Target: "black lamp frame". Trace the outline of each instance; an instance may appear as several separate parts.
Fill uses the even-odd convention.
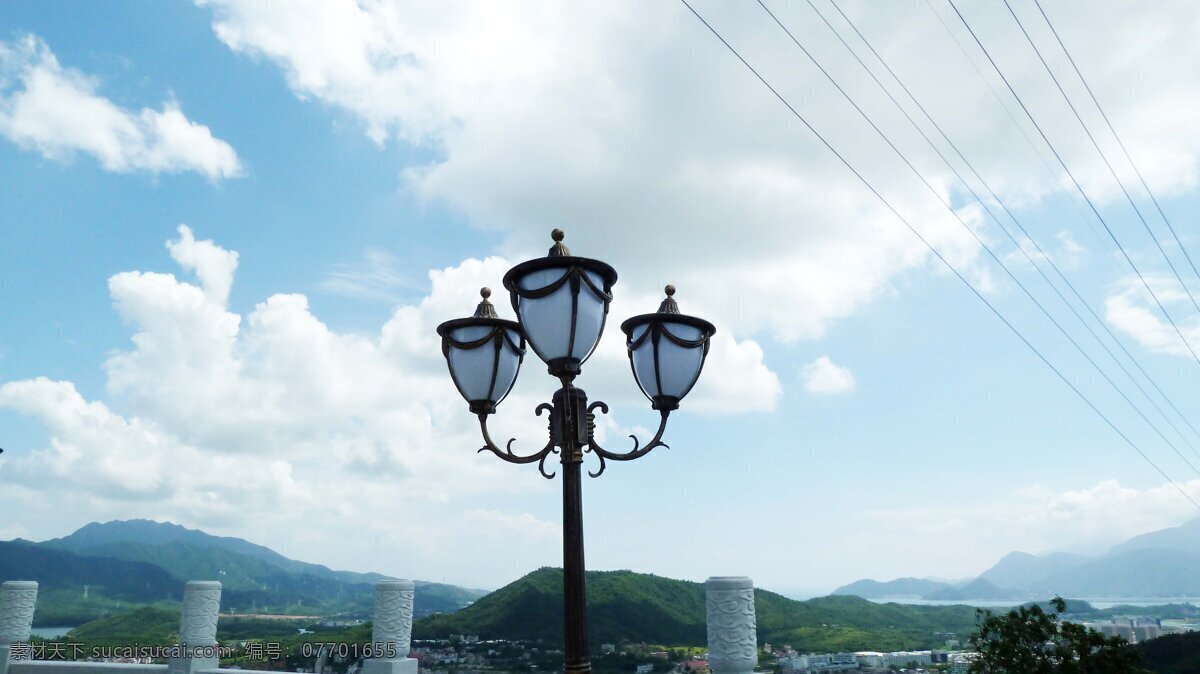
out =
[[[652,440],[643,446],[634,434],[632,450],[617,453],[603,448],[595,439],[595,411],[607,414],[610,407],[603,401],[588,402],[587,394],[573,383],[590,352],[582,360],[569,357],[575,345],[579,293],[585,287],[604,303],[600,329],[602,335],[617,274],[610,265],[593,259],[571,256],[562,242],[562,232],[555,229],[550,256],[520,263],[507,272],[502,280],[518,318],[520,300],[545,298],[569,283],[572,296],[568,357],[547,360],[548,370],[561,384],[549,403],[540,403],[534,410],[537,417],[548,411],[549,440],[541,450],[524,456],[512,451],[513,438],[501,449],[491,438],[487,422],[499,401],[468,401],[471,411],[478,417],[484,444],[477,452],[490,452],[508,463],[523,464],[537,463],[540,474],[550,480],[557,474],[546,471],[546,460],[558,453],[563,475],[564,655],[565,674],[587,674],[591,671],[587,634],[581,469],[585,452],[595,454],[600,466],[588,475],[599,478],[609,461],[630,461],[643,457],[657,447],[668,447],[662,440],[670,413],[679,407],[679,398],[647,395],[661,419]],[[688,392],[700,376],[715,327],[705,320],[681,315],[671,296],[675,288],[668,286],[668,296],[657,314],[638,315],[622,323],[630,349],[637,347],[647,338],[653,338],[656,374],[658,370],[658,343],[663,337],[684,348],[704,348],[701,364]],[[504,339],[513,345],[504,328],[516,328],[522,336],[521,348],[527,339],[540,358],[542,353],[517,322],[500,320],[486,301],[491,292],[486,290],[477,317],[448,321],[437,328],[443,339],[443,351],[449,365],[449,348],[472,349],[494,343],[498,360]],[[521,288],[518,281],[531,272],[562,267],[564,276],[546,286],[532,290]],[[449,335],[453,329],[474,325],[493,325],[493,333],[471,342],[457,342]],[[677,322],[701,328],[702,336],[699,340],[683,340],[666,329],[663,322]],[[635,343],[631,336],[632,328],[647,322],[651,325]],[[597,286],[585,272],[591,272],[602,278],[602,286]],[[494,394],[497,361],[493,362],[491,390]]]

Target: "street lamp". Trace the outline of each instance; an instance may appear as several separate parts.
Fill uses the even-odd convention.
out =
[[[608,404],[598,401],[588,404],[587,395],[572,383],[596,347],[603,332],[617,274],[608,263],[572,255],[562,242],[564,233],[556,228],[552,233],[554,243],[546,257],[519,263],[502,278],[520,322],[500,319],[490,301],[491,289],[481,289],[482,299],[472,317],[446,321],[437,327],[452,379],[479,422],[485,445],[480,449],[511,463],[537,463],[540,474],[550,479],[544,463],[553,454],[559,454],[563,473],[564,638],[564,673],[582,674],[591,671],[587,641],[581,479],[583,453],[595,453],[600,467],[589,475],[596,478],[605,470],[606,460],[630,461],[666,444],[661,441],[669,415],[698,381],[715,327],[706,320],[680,314],[671,284],[657,312],[633,317],[622,323],[634,379],[662,418],[651,442],[643,446],[633,435],[634,449],[620,454],[602,448],[594,438],[594,409],[608,414]],[[486,420],[513,387],[528,343],[561,386],[550,402],[537,405],[535,413],[549,412],[549,441],[540,451],[527,455],[514,454],[510,439],[503,450],[492,441]]]

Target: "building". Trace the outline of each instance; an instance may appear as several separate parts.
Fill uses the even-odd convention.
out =
[[[838,672],[859,669],[859,663],[854,653],[837,653],[835,654],[808,654],[782,658],[778,661],[781,668],[787,671],[809,673]]]
[[[1151,625],[1135,625],[1133,630],[1136,643],[1141,643],[1161,636],[1161,625],[1149,624]]]
[[[863,651],[854,653],[855,658],[858,664],[863,667],[885,667],[884,663],[886,655],[880,652]]]
[[[1130,643],[1139,643],[1156,638],[1162,634],[1161,620],[1154,618],[1142,618],[1114,617],[1110,621],[1082,623],[1090,629],[1099,632],[1107,637],[1119,637]]]
[[[651,662],[650,663],[637,665],[635,670],[635,674],[649,674],[654,671],[654,666]]]
[[[899,651],[885,654],[883,667],[894,666],[905,667],[913,665],[918,666],[932,664],[932,655],[931,651]]]

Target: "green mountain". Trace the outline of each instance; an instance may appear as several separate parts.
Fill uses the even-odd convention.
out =
[[[170,645],[177,642],[180,617],[180,611],[152,606],[144,606],[90,622],[74,629],[70,633],[70,641],[79,643],[128,645],[134,643],[148,645]]]
[[[326,615],[338,613],[369,614],[373,601],[373,583],[386,576],[333,570],[324,566],[292,560],[266,548],[238,538],[220,537],[172,524],[141,520],[92,523],[68,536],[39,543],[21,542],[0,543],[0,578],[38,580],[43,586],[35,619],[38,624],[75,625],[136,604],[179,601],[186,580],[213,579],[223,582],[222,610]],[[418,580],[414,611],[418,616],[458,610],[486,592]]]
[[[155,564],[180,580],[203,579],[220,579],[224,585],[223,605],[245,610],[294,605],[359,611],[369,609],[374,582],[388,577],[381,574],[331,570],[325,566],[290,559],[268,548],[238,538],[217,536],[171,523],[162,523],[149,520],[128,520],[88,524],[70,535],[40,544],[88,556],[111,557]],[[415,611],[418,615],[456,610],[484,595],[485,591],[415,580],[418,590]]]
[[[145,552],[151,548],[174,548],[178,550],[192,550],[199,548],[230,553],[226,559],[254,560],[259,563],[259,569],[266,568],[281,569],[290,573],[308,575],[323,578],[332,578],[351,583],[373,583],[387,577],[376,573],[367,574],[333,570],[321,565],[292,560],[268,548],[238,538],[215,536],[199,530],[189,529],[173,523],[140,519],[88,524],[66,537],[45,541],[43,545],[91,555],[120,550],[122,545],[136,545],[142,548],[136,555],[155,554]],[[186,561],[177,558],[164,561],[182,571],[187,571],[180,566]]]
[[[89,622],[70,631],[67,637],[68,641],[85,643],[91,645],[126,645],[137,643],[148,645],[168,645],[177,643],[180,612],[177,607],[155,606],[138,607]],[[217,639],[221,644],[251,638],[278,638],[298,635],[300,628],[317,628],[312,620],[296,620],[233,618],[223,616],[218,619]]]
[[[0,542],[0,579],[36,579],[41,585],[41,589],[81,589],[86,584],[114,599],[132,602],[142,602],[174,597],[178,599],[182,593],[182,587],[164,570],[154,565],[142,562],[112,559],[96,560],[82,557],[68,552],[45,548],[33,543],[18,540],[9,542]]]
[[[900,578],[890,581],[882,582],[871,579],[860,580],[838,588],[834,590],[833,595],[851,595],[871,599],[879,599],[909,597],[922,597],[935,592],[952,589],[955,587],[948,583],[918,578]]]
[[[1081,597],[1124,597],[1128,598],[1200,596],[1200,577],[1193,572],[1200,564],[1200,517],[1181,525],[1140,535],[1115,546],[1106,554],[1094,557],[1062,552],[1036,555],[1020,552],[1009,553],[970,583],[920,591],[916,595],[930,600],[1024,600],[1055,595]],[[836,590],[834,594],[851,594],[873,598],[908,596],[920,588],[918,579],[905,578],[884,583],[868,580],[857,581]]]
[[[1112,548],[1109,554],[1120,554],[1136,550],[1151,549],[1180,551],[1200,556],[1200,518],[1195,518],[1177,527],[1168,528],[1136,536]]]
[[[1043,555],[1033,555],[1022,552],[1013,552],[1006,555],[979,576],[999,587],[1034,589],[1038,581],[1052,575],[1063,573],[1090,561],[1090,557],[1069,553],[1051,553]]]
[[[1155,549],[1133,549],[1126,552],[1114,553],[1047,577],[1037,582],[1037,587],[1050,588],[1063,595],[1093,597],[1101,596],[1116,597],[1200,597],[1200,579],[1195,572],[1200,566],[1200,555],[1177,550]]]
[[[1019,594],[1011,589],[1002,588],[983,578],[978,578],[963,585],[948,587],[925,594],[924,599],[946,601],[983,600],[1007,600]]]
[[[0,579],[30,579],[39,581],[39,598],[34,619],[36,626],[78,625],[110,613],[126,610],[135,605],[160,601],[179,601],[183,588],[178,581],[160,567],[142,562],[117,559],[84,557],[65,551],[46,548],[28,541],[16,540],[9,542],[0,542]]]
[[[975,626],[975,609],[964,606],[937,607],[878,604],[857,597],[833,596],[799,602],[765,590],[756,590],[755,597],[759,641],[790,645],[802,651],[917,648],[939,646],[945,637],[934,637],[935,632],[969,633]],[[592,645],[625,640],[672,645],[703,645],[707,639],[703,584],[626,571],[587,572],[589,636]],[[427,617],[414,623],[415,638],[445,637],[454,634],[476,634],[483,638],[539,639],[554,643],[561,642],[563,631],[562,569],[542,568],[490,594],[459,612]]]

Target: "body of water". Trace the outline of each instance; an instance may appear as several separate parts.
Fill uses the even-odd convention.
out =
[[[48,639],[53,639],[62,636],[72,629],[74,627],[34,627],[30,629],[32,635]]]
[[[892,603],[935,606],[965,605],[983,608],[1007,608],[1024,604],[1032,600],[985,600],[977,599],[955,600],[928,600],[920,598],[906,597],[871,599],[874,603]],[[1079,599],[1086,601],[1096,609],[1106,609],[1121,605],[1140,607],[1155,606],[1167,604],[1181,604],[1185,603],[1200,606],[1200,597],[1177,597],[1155,598],[1151,597],[1119,598],[1084,598]]]

